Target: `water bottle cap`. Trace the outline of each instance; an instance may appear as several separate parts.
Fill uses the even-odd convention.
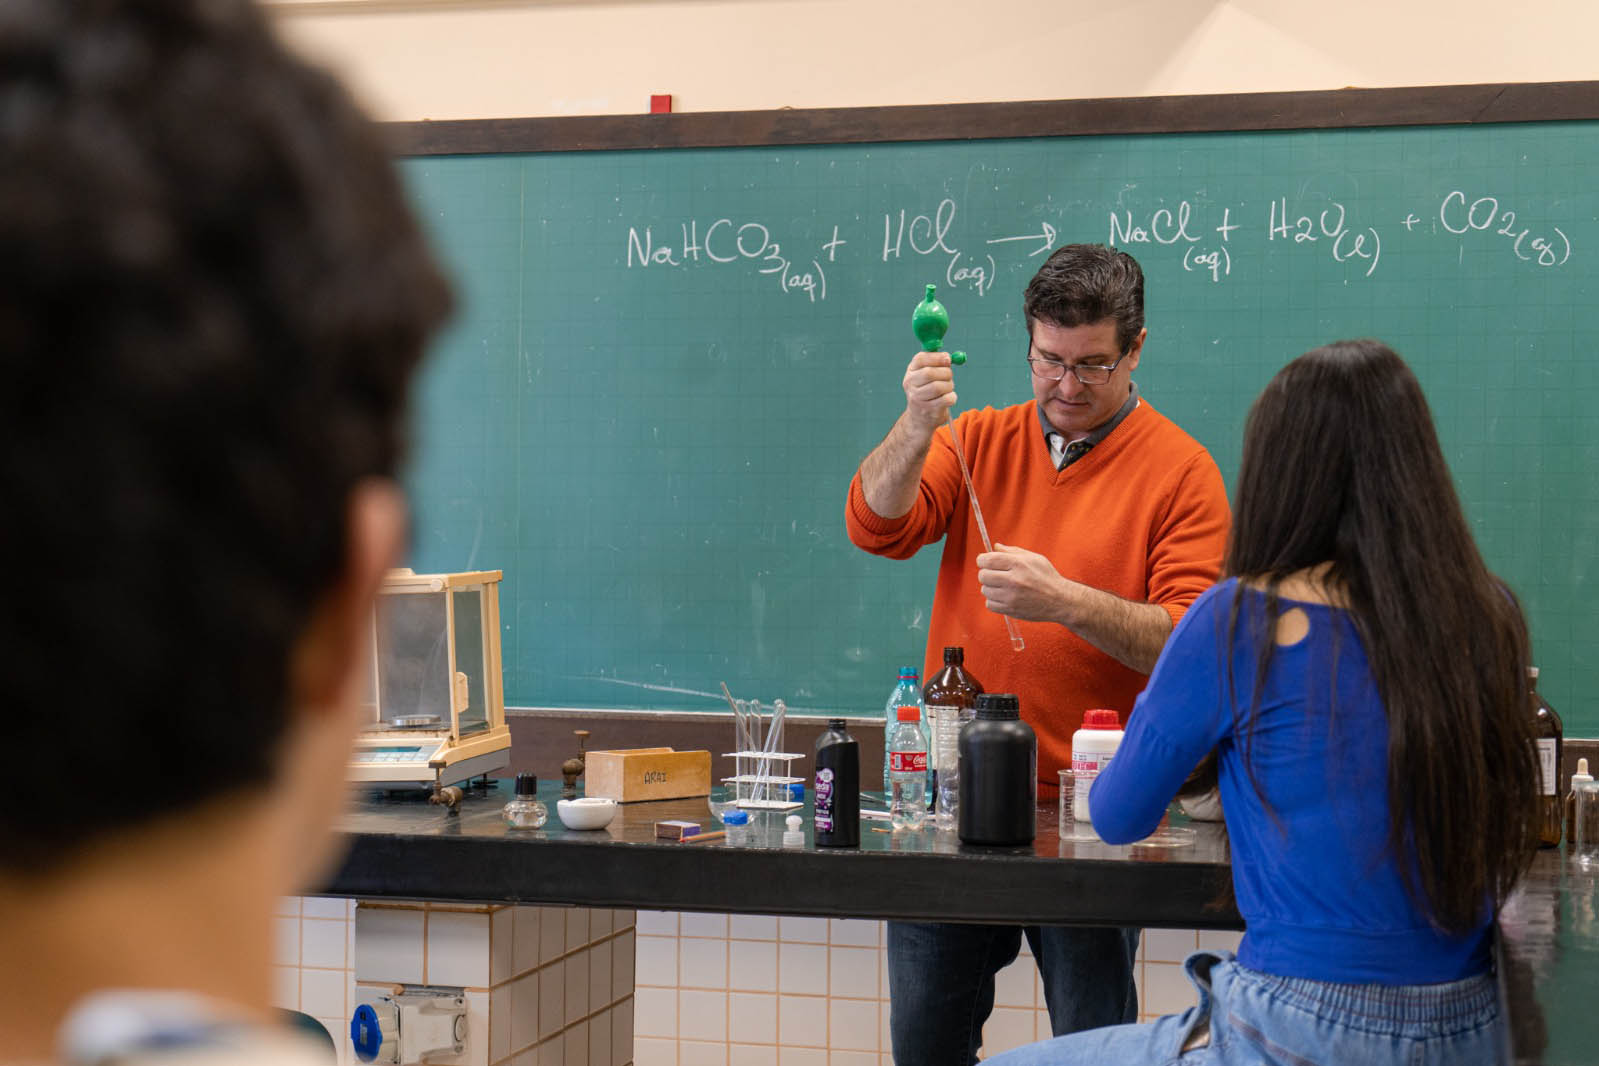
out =
[[[1083,722],[1083,727],[1089,729],[1105,729],[1114,730],[1120,728],[1120,721],[1118,713],[1111,709],[1092,709],[1085,712]]]
[[[921,716],[920,709],[914,706],[907,705],[903,705],[897,708],[897,720],[901,722],[918,722]]]
[[[976,702],[977,718],[984,720],[1015,720],[1019,718],[1019,699],[1015,694],[1005,693],[985,693],[978,696]]]
[[[919,668],[915,666],[901,666],[898,675],[900,680],[909,679],[915,679],[919,677]]]

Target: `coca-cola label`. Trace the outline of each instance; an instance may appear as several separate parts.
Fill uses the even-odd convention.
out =
[[[896,773],[906,772],[917,773],[925,773],[927,769],[927,752],[890,752],[890,771]]]

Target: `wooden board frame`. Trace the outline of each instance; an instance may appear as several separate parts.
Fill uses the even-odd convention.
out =
[[[1244,131],[1466,124],[1599,119],[1599,80],[1334,90],[845,108],[396,122],[384,125],[397,154],[428,155],[799,145],[1156,133]]]

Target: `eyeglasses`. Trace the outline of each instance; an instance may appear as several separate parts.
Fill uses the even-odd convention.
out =
[[[1085,364],[1069,365],[1056,360],[1028,356],[1027,360],[1034,375],[1043,380],[1050,381],[1060,381],[1069,370],[1082,385],[1100,385],[1108,382],[1112,373],[1126,357],[1128,353],[1124,353],[1116,361],[1108,365]]]

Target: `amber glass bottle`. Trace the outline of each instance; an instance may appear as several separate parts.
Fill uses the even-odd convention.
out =
[[[928,803],[930,811],[936,808],[940,769],[946,765],[952,774],[955,770],[959,724],[974,717],[977,697],[984,692],[981,683],[964,668],[964,647],[954,646],[943,648],[943,667],[929,679],[923,690],[923,702],[928,731],[929,768]],[[945,730],[941,743],[941,724]]]
[[[1560,768],[1563,751],[1563,724],[1559,716],[1537,691],[1538,668],[1529,668],[1529,686],[1534,717],[1534,725],[1540,768],[1540,799],[1539,824],[1540,846],[1546,848],[1557,847],[1561,841],[1563,807]]]

